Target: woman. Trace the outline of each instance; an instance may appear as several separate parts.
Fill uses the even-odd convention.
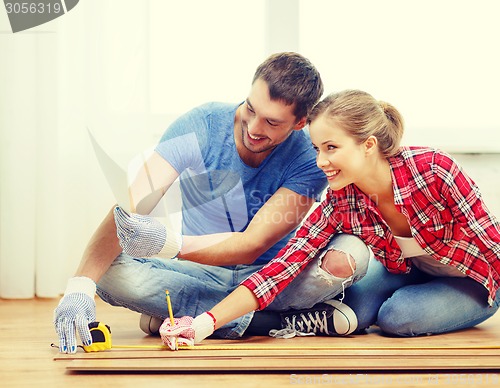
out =
[[[195,318],[182,317],[173,327],[167,319],[160,329],[163,341],[175,349],[173,336],[182,342],[198,342],[229,321],[252,310],[265,308],[296,276],[307,265],[312,249],[322,249],[337,232],[357,235],[370,247],[375,256],[365,277],[346,291],[346,302],[358,315],[358,329],[376,323],[385,334],[403,336],[442,333],[474,326],[490,317],[497,311],[500,264],[500,224],[488,210],[475,184],[449,155],[439,150],[423,147],[400,147],[403,130],[403,120],[399,112],[390,104],[378,101],[364,91],[348,90],[328,96],[315,107],[309,119],[311,140],[317,152],[317,164],[326,174],[329,185],[326,199],[310,216],[296,234],[272,261],[245,281],[230,295],[210,311]]]

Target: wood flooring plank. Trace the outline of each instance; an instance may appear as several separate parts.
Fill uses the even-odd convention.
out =
[[[75,355],[55,355],[54,360],[63,363],[68,371],[79,372],[119,371],[124,372],[145,372],[149,371],[170,373],[179,372],[243,372],[264,371],[289,372],[322,370],[327,371],[395,371],[476,370],[480,369],[487,370],[500,369],[500,331],[493,319],[477,327],[449,334],[411,338],[393,338],[381,335],[376,327],[364,335],[345,337],[302,337],[286,340],[267,337],[246,337],[239,340],[206,340],[194,349],[186,349],[175,352],[168,350],[136,349],[111,349],[105,352],[91,353],[80,352]],[[114,329],[113,334],[113,344],[144,345],[148,346],[162,344],[158,337],[131,338]]]
[[[397,358],[403,359],[408,357],[419,358],[464,358],[485,357],[489,358],[500,357],[499,352],[494,349],[477,349],[466,352],[458,352],[453,349],[430,350],[424,349],[414,349],[405,351],[388,349],[388,350],[359,349],[355,350],[306,350],[290,352],[289,350],[285,350],[225,351],[195,351],[181,352],[159,351],[111,351],[91,353],[84,353],[72,355],[58,354],[53,359],[57,361],[72,360],[125,359],[209,359],[216,358],[225,359],[245,357],[262,358],[314,358],[337,357],[364,357]]]
[[[400,359],[402,358],[360,357],[328,357],[324,358],[318,357],[311,359],[307,358],[269,357],[268,358],[246,356],[245,357],[224,359],[188,359],[184,358],[154,359],[111,359],[89,360],[69,360],[66,367],[67,371],[94,372],[128,371],[133,372],[193,372],[208,371],[215,372],[272,371],[286,371],[291,372],[304,371],[377,370],[388,370],[392,371],[399,370],[467,370],[474,368],[496,370],[500,369],[500,361],[498,357],[449,358],[427,358],[421,357]]]
[[[58,340],[52,323],[53,311],[60,299],[0,300],[0,315],[2,324],[0,330],[0,386],[25,387],[39,386],[85,388],[114,386],[135,388],[145,386],[150,387],[181,386],[185,388],[219,388],[224,385],[253,388],[258,386],[281,387],[315,382],[315,384],[353,386],[360,388],[378,386],[419,387],[430,385],[440,387],[463,384],[463,377],[472,378],[483,386],[498,386],[500,382],[500,368],[496,352],[482,347],[500,345],[500,313],[474,328],[441,335],[407,338],[392,338],[381,335],[377,328],[369,330],[368,334],[345,337],[309,337],[281,340],[265,337],[245,337],[238,340],[204,340],[203,345],[288,346],[326,346],[330,350],[317,350],[308,352],[270,351],[258,353],[239,353],[234,351],[204,350],[175,352],[165,351],[112,350],[100,353],[85,353],[80,349],[76,355],[62,355],[49,345]],[[109,306],[96,297],[98,319],[112,327],[113,344],[152,345],[162,344],[160,338],[145,336],[138,327],[139,315],[128,310]],[[373,349],[387,346],[410,347],[399,352]],[[134,371],[133,365],[142,367],[147,362],[150,370]],[[102,371],[82,370],[77,368],[91,369],[95,363]],[[429,353],[424,347],[443,347]],[[266,356],[279,357],[278,361],[269,362]],[[208,365],[206,357],[213,357],[212,363]],[[250,362],[255,364],[254,369],[245,365]],[[457,347],[469,348],[457,351]]]

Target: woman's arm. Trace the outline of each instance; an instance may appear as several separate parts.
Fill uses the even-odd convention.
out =
[[[257,309],[258,305],[257,299],[251,291],[244,286],[239,286],[229,295],[210,310],[210,311],[216,319],[215,329],[219,328],[239,317]]]
[[[297,231],[295,235],[279,253],[268,263],[265,266],[241,283],[253,293],[258,303],[258,308],[261,310],[268,306],[283,289],[304,270],[309,262],[316,257],[319,251],[325,247],[331,239],[337,233],[338,221],[336,217],[329,217],[335,210],[330,198],[328,194],[327,197],[309,216],[304,223]]]
[[[276,257],[267,264],[260,270],[241,283],[241,285],[209,311],[202,314],[193,319],[192,317],[183,317],[178,319],[173,326],[167,318],[160,328],[160,333],[163,341],[174,351],[177,347],[175,338],[182,338],[194,343],[198,343],[221,327],[235,319],[252,311],[264,308],[272,302],[276,296],[280,292],[301,272],[320,249],[324,247],[335,233],[335,226],[330,223],[327,216],[323,212],[330,214],[333,205],[327,199],[322,205],[313,211],[305,223],[297,232],[294,238],[278,253]]]

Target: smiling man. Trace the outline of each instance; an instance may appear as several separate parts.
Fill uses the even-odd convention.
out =
[[[95,319],[95,291],[106,302],[142,313],[141,328],[152,335],[168,315],[165,290],[170,292],[174,314],[195,316],[211,308],[236,288],[238,284],[271,260],[292,236],[299,224],[326,187],[325,175],[315,166],[315,154],[309,136],[303,129],[309,112],[322,95],[323,87],[319,72],[307,59],[295,52],[273,54],[257,68],[248,97],[242,104],[207,103],[190,111],[176,120],[165,132],[151,157],[145,164],[130,189],[135,214],[128,214],[120,208],[110,211],[90,241],[75,277],[69,279],[67,289],[55,312],[55,324],[60,340],[61,352],[76,352],[76,330],[85,344],[92,341],[86,325]],[[182,197],[182,247],[173,244],[166,228],[147,215],[159,199],[144,201],[148,206],[141,205],[143,199],[152,193],[165,193],[178,178]],[[295,304],[284,299],[276,309],[285,310],[291,307],[311,307],[318,301],[328,297],[329,278],[322,276],[308,294],[291,294]],[[239,338],[250,327],[258,325],[251,312],[220,329],[214,335],[225,338]]]
[[[241,125],[235,125],[235,141],[238,152],[242,158],[248,164],[252,166],[257,166],[273,151],[275,147],[283,142],[291,135],[293,130],[301,130],[305,125],[306,121],[306,117],[297,119],[293,107],[289,105],[284,107],[283,101],[271,99],[268,84],[263,79],[257,78],[254,82],[249,96],[241,107],[236,111],[236,119]]]

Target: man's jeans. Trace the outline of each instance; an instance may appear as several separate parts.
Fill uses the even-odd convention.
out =
[[[207,266],[183,260],[173,260],[134,258],[123,254],[118,256],[98,284],[98,295],[105,301],[115,306],[121,306],[137,312],[164,319],[168,317],[168,310],[165,298],[165,289],[169,292],[175,317],[188,316],[194,317],[210,309],[224,298],[249,276],[260,269],[263,265],[239,265],[227,267]],[[266,309],[279,311],[309,308],[317,303],[332,299],[365,275],[372,253],[358,237],[344,234],[334,236],[324,252],[333,249],[350,254],[355,262],[355,271],[353,276],[345,279],[335,277],[320,268],[323,255],[319,254],[276,298]],[[243,335],[253,316],[253,311],[216,330],[214,336],[222,338],[237,338]]]
[[[426,274],[414,266],[409,274],[399,275],[389,273],[379,261],[371,260],[367,274],[364,278],[346,290],[344,302],[355,311],[358,321],[358,329],[366,328],[376,323],[384,333],[391,335],[402,336],[413,336],[427,334],[437,334],[472,327],[484,321],[493,315],[498,309],[500,301],[498,292],[494,304],[491,308],[486,301],[488,293],[485,287],[468,277],[438,277]]]

